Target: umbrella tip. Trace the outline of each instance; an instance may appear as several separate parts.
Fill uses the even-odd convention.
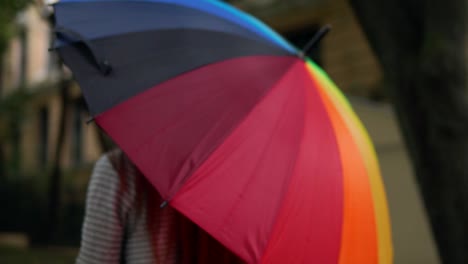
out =
[[[58,37],[71,43],[77,42],[81,42],[89,51],[91,56],[99,71],[105,76],[109,75],[112,71],[112,67],[108,60],[102,58],[98,53],[93,43],[89,40],[79,33],[73,30],[61,26],[57,26],[54,30]]]
[[[164,202],[163,200],[163,202],[160,206],[161,209],[166,207],[169,203],[166,199]]]
[[[321,39],[331,30],[332,26],[329,24],[327,24],[319,29],[314,35],[311,39],[304,47],[301,51],[298,52],[298,56],[302,59],[305,59],[307,53],[320,42]]]
[[[86,124],[90,124],[91,123],[95,121],[93,120],[95,120],[93,116],[89,117],[86,121]]]
[[[99,69],[103,75],[107,76],[108,75],[112,72],[112,67],[108,61],[104,59],[104,60],[99,63]]]

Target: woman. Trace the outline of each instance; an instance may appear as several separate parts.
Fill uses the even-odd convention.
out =
[[[87,196],[85,217],[82,232],[81,248],[76,263],[97,263],[101,264],[114,263],[154,263],[158,264],[219,263],[242,263],[239,259],[186,218],[170,207],[160,209],[159,206],[162,202],[162,198],[146,179],[119,149],[105,155],[98,160],[91,176]]]

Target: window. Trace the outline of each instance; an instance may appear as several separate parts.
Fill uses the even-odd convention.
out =
[[[54,76],[58,73],[57,72],[59,69],[57,52],[48,52],[47,69],[47,73],[50,77],[50,75]],[[54,39],[55,32],[52,30],[50,30],[50,40],[55,40]],[[51,46],[53,45],[53,41],[52,42],[48,44]]]
[[[77,100],[73,103],[72,116],[72,135],[71,150],[72,164],[75,166],[80,166],[83,161],[83,146],[84,142],[83,137],[83,126],[84,124],[83,119],[85,108],[84,103],[82,99]]]
[[[20,65],[19,82],[20,86],[24,86],[26,84],[27,72],[28,46],[27,29],[23,27],[20,31],[20,55],[21,53]]]
[[[49,140],[48,136],[49,132],[49,111],[47,107],[42,107],[39,111],[39,130],[38,128],[39,136],[38,153],[38,157],[39,163],[41,167],[45,167],[47,166],[48,158],[48,150]]]

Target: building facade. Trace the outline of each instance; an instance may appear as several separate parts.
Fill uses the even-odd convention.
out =
[[[24,102],[20,109],[23,113],[20,125],[21,129],[14,133],[13,137],[6,138],[3,146],[7,160],[12,158],[14,152],[20,152],[20,167],[23,174],[31,175],[40,170],[46,169],[51,166],[57,148],[62,110],[61,90],[64,86],[63,82],[67,82],[68,96],[65,112],[65,138],[61,158],[61,167],[66,168],[77,168],[91,164],[98,157],[100,150],[95,142],[98,138],[94,125],[86,125],[85,121],[87,114],[86,109],[81,97],[78,86],[72,82],[70,74],[60,67],[56,54],[49,50],[51,43],[51,30],[47,8],[38,4],[33,4],[18,15],[15,25],[18,33],[12,38],[8,49],[3,57],[3,67],[0,98],[4,103],[19,95],[25,97]],[[20,141],[16,146],[12,146],[15,140]]]

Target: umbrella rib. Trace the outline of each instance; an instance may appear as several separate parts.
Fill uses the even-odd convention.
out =
[[[222,228],[226,226],[225,224],[230,218],[234,211],[235,206],[242,198],[239,194],[238,198],[229,211],[222,222],[219,226],[218,231],[222,229]],[[290,103],[290,100],[294,89],[290,89],[287,98],[283,103],[281,107],[281,113],[284,113]],[[247,188],[254,179],[255,172],[257,171],[260,165],[258,162],[251,174],[248,181],[245,183],[241,193]],[[267,151],[269,146],[270,146],[274,136],[273,132],[269,137],[268,141],[263,148],[261,156],[263,156]],[[275,123],[275,127],[274,132],[280,126],[281,119],[281,115],[279,115]],[[288,70],[281,76],[280,80],[284,78],[288,74],[290,73],[293,66],[290,66]],[[270,89],[269,93],[272,93],[274,89],[278,89],[279,85],[278,85],[279,81],[272,89]],[[289,171],[294,170],[296,162],[290,166]],[[298,147],[295,156],[299,154],[300,147]],[[266,94],[263,99],[268,96]],[[303,129],[301,134],[304,133]],[[266,248],[268,244],[266,244],[265,247]],[[279,211],[276,213],[279,214]]]
[[[70,29],[61,26],[57,26],[54,30],[55,34],[62,37],[60,39],[75,42],[79,42],[83,43],[90,53],[93,61],[99,70],[103,75],[109,75],[112,70],[111,66],[107,59],[101,57],[98,53],[95,46],[89,40],[85,38],[80,34]],[[73,39],[75,40],[71,40],[70,37]]]
[[[257,105],[262,101],[277,87],[277,83],[270,89],[269,89],[260,96],[259,97],[257,102],[239,122],[228,131],[219,141],[216,147],[215,147],[209,152],[207,154],[202,160],[197,168],[193,170],[191,174],[187,174],[181,181],[179,185],[173,193],[169,195],[167,199],[160,205],[162,206],[166,206],[185,184],[187,181],[206,161],[222,144],[232,133],[238,126],[240,124],[244,122],[251,113],[255,110]],[[290,72],[294,64],[297,63],[297,60],[292,60],[290,65],[287,66],[287,70],[281,75],[279,76],[278,80],[280,80]],[[190,160],[186,160],[186,163],[192,161]]]

